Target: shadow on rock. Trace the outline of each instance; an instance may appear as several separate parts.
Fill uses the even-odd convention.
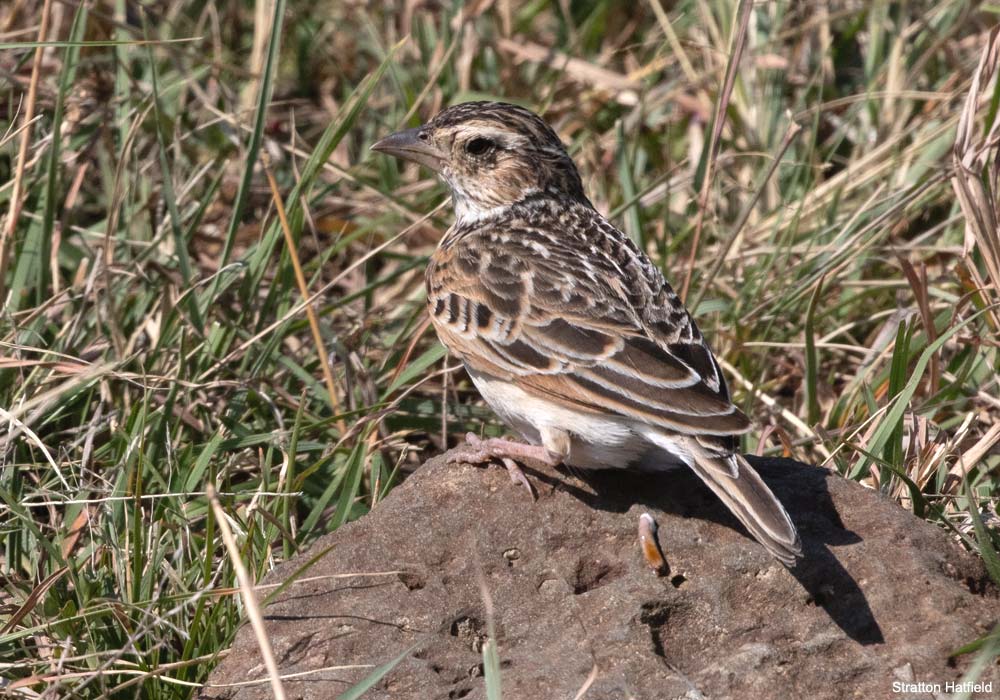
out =
[[[862,538],[845,527],[829,493],[827,478],[838,478],[824,469],[806,465],[791,460],[748,456],[749,460],[785,506],[802,537],[804,556],[790,572],[809,595],[809,602],[822,608],[851,639],[863,645],[884,643],[883,633],[859,585],[833,554],[830,547],[857,544]],[[565,490],[593,508],[615,512],[627,512],[635,503],[686,517],[700,518],[725,525],[753,540],[740,523],[692,472],[682,469],[659,473],[642,473],[620,470],[589,472],[572,471],[572,475],[594,488],[592,492],[568,482],[557,482],[548,474],[533,472],[532,476],[556,488]]]

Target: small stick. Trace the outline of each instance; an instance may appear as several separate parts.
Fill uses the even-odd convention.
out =
[[[657,536],[658,525],[653,517],[648,513],[642,513],[639,518],[638,530],[640,545],[647,564],[659,575],[664,575],[669,571],[669,567],[662,552]]]

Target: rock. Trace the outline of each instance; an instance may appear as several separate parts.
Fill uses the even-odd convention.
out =
[[[825,470],[786,460],[749,458],[787,507],[802,536],[806,559],[791,571],[771,559],[692,473],[638,474],[612,470],[573,476],[534,465],[525,470],[540,492],[536,503],[503,470],[446,464],[442,456],[429,461],[369,514],[320,540],[311,550],[278,567],[265,582],[282,582],[319,551],[330,549],[265,611],[268,632],[283,675],[337,666],[380,665],[414,645],[416,649],[364,697],[400,699],[485,698],[481,652],[489,623],[482,585],[491,595],[505,700],[575,697],[596,666],[596,678],[584,697],[593,700],[750,697],[755,698],[936,697],[918,689],[961,679],[973,655],[950,659],[951,652],[989,631],[1000,611],[997,592],[978,559],[964,552],[947,534],[870,491]],[[266,677],[252,630],[247,625],[239,632],[232,651],[211,676],[202,698],[271,698],[268,684],[216,687]],[[284,682],[289,698],[330,700],[370,672],[371,666],[321,671]],[[636,533],[639,514],[649,511],[656,519],[669,571],[658,577],[642,558]],[[979,679],[1000,692],[1000,673],[992,663]]]

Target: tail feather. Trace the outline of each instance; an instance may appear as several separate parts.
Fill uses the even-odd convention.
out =
[[[773,493],[747,461],[740,454],[721,454],[710,451],[693,439],[660,437],[656,442],[665,449],[681,457],[722,501],[758,541],[777,559],[788,566],[793,566],[797,558],[802,556],[801,541],[795,527],[785,509]]]

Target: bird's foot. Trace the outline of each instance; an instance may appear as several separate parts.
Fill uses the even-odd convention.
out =
[[[543,446],[526,444],[499,438],[482,439],[472,433],[467,433],[465,444],[454,449],[448,453],[448,463],[462,463],[481,464],[499,461],[504,465],[510,475],[512,482],[521,484],[526,487],[533,500],[536,497],[535,489],[514,459],[533,459],[553,467],[561,463],[562,458]]]

